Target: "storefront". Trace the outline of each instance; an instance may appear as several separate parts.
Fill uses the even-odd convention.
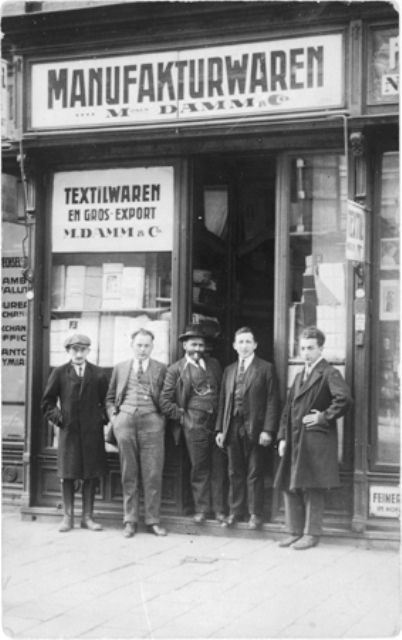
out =
[[[399,282],[398,25],[396,12],[386,3],[353,3],[347,6],[336,2],[319,7],[314,3],[245,3],[202,3],[160,3],[135,6],[128,4],[4,17],[5,51],[15,127],[3,152],[4,192],[9,195],[3,216],[3,381],[3,486],[5,497],[20,499],[24,515],[57,514],[61,497],[56,472],[57,431],[40,416],[40,397],[50,369],[66,361],[62,343],[69,331],[77,330],[92,336],[91,359],[109,372],[115,363],[128,357],[130,333],[145,325],[156,335],[154,357],[169,364],[180,356],[178,336],[189,320],[202,322],[210,336],[210,348],[224,366],[233,359],[232,336],[238,326],[251,325],[258,338],[260,356],[275,361],[283,398],[300,365],[297,339],[301,327],[316,323],[327,335],[325,357],[339,368],[353,389],[354,409],[338,426],[342,487],[327,499],[326,526],[389,537],[399,530]],[[163,503],[165,517],[191,514],[187,456],[182,444],[176,446],[168,428]],[[121,517],[121,492],[117,452],[109,448],[109,472],[100,489],[96,507],[107,517]],[[277,453],[272,448],[266,457],[266,528],[279,528],[284,518],[280,498],[271,488]]]

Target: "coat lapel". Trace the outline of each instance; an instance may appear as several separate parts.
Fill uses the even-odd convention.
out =
[[[303,371],[296,376],[299,377],[298,384],[299,385],[295,397],[301,396],[311,389],[310,388],[316,384],[318,380],[320,380],[327,365],[327,363],[325,360],[321,360],[314,368],[312,372],[309,377],[305,383],[302,382],[303,376]]]
[[[230,394],[234,393],[235,389],[235,383],[237,368],[237,362],[233,364],[232,364],[228,372],[227,385],[227,389],[229,393]]]
[[[259,366],[259,362],[257,357],[255,356],[247,369],[245,373],[244,382],[244,392],[246,393],[249,388],[252,384],[257,374]]]

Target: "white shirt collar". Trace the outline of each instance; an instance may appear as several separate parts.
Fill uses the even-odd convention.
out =
[[[144,372],[146,372],[149,364],[149,358],[146,359],[141,361],[142,363],[142,368]],[[139,365],[139,360],[135,359],[134,358],[133,366],[134,372],[137,373]]]
[[[239,356],[238,362],[238,366],[240,365],[240,361],[243,359],[244,361],[244,367],[245,371],[247,370],[253,360],[255,356],[255,355],[254,351],[251,355],[246,358],[241,358]]]
[[[80,368],[82,372],[81,377],[84,376],[86,365],[86,361],[83,362],[83,363],[79,365],[74,363],[72,363],[75,370],[78,376],[80,376]]]
[[[307,368],[310,373],[316,366],[320,361],[324,359],[324,357],[323,355],[319,357],[313,364],[309,365],[306,362],[305,364],[305,368]]]
[[[196,367],[200,367],[204,370],[206,370],[205,360],[202,357],[199,361],[199,362],[194,361],[193,359],[186,354],[185,359],[186,357],[186,365],[189,364],[191,364]]]

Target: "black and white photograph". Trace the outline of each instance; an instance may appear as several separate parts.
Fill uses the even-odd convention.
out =
[[[2,43],[1,77],[2,223],[2,453],[1,618],[3,637],[20,640],[164,640],[389,639],[401,636],[400,415],[400,294],[399,5],[383,0],[4,0],[0,4]]]

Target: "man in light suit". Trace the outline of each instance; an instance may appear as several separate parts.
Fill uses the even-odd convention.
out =
[[[174,421],[178,428],[176,435],[183,430],[191,465],[190,476],[195,509],[194,522],[200,525],[204,523],[211,508],[215,513],[216,519],[221,522],[224,520],[224,479],[225,467],[222,453],[217,447],[214,440],[214,427],[217,409],[220,383],[222,374],[219,362],[205,354],[206,344],[205,335],[200,325],[190,324],[180,338],[186,355],[168,368],[160,401],[161,409],[167,417]]]
[[[140,329],[131,336],[131,346],[134,358],[118,364],[114,368],[106,397],[106,407],[118,445],[123,492],[124,526],[123,535],[128,538],[135,535],[139,517],[139,498],[140,472],[143,486],[145,510],[145,522],[148,532],[158,536],[164,536],[168,533],[160,524],[160,511],[164,454],[165,420],[159,409],[159,398],[166,370],[165,365],[150,358],[154,342],[153,333],[145,329]]]
[[[326,490],[340,485],[338,469],[338,448],[336,420],[344,415],[352,404],[349,388],[339,372],[324,359],[323,354],[325,335],[315,327],[309,327],[302,332],[300,342],[300,354],[305,364],[303,371],[297,375],[289,393],[287,403],[282,414],[278,437],[278,452],[281,460],[273,486],[284,490],[286,519],[289,536],[278,544],[282,547],[291,547],[297,550],[304,550],[318,545],[321,532]]]
[[[58,531],[68,533],[74,526],[74,482],[82,479],[82,512],[81,527],[93,531],[102,531],[102,526],[93,520],[93,511],[96,489],[99,479],[106,474],[106,459],[103,428],[107,421],[105,406],[105,399],[108,383],[106,376],[102,369],[87,360],[91,343],[90,338],[82,334],[74,334],[67,337],[64,344],[70,358],[69,362],[53,369],[49,377],[42,399],[42,410],[47,419],[60,428],[57,455],[57,473],[61,479],[64,516]]]
[[[230,515],[221,526],[232,527],[244,515],[247,501],[249,517],[249,529],[258,529],[262,524],[264,488],[263,449],[271,444],[276,434],[278,411],[278,393],[276,377],[273,365],[255,355],[257,344],[252,330],[248,327],[242,327],[236,331],[233,346],[238,355],[238,361],[225,368],[222,382],[216,426],[216,442],[220,448],[227,446],[229,470],[229,495]]]

